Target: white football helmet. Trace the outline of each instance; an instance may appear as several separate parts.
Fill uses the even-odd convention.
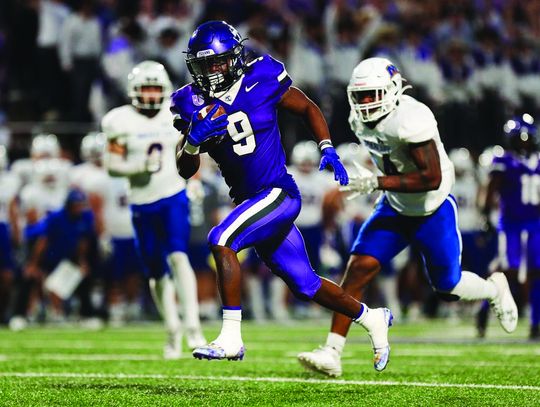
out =
[[[8,160],[7,151],[5,147],[6,146],[0,145],[0,173],[6,170],[8,166]]]
[[[298,167],[305,164],[316,166],[320,159],[320,153],[317,144],[313,141],[302,141],[296,144],[293,149],[291,155],[291,160],[293,164]]]
[[[137,64],[132,70],[128,76],[128,95],[131,99],[133,106],[139,109],[150,110],[159,110],[163,104],[172,92],[172,84],[169,78],[168,74],[163,65],[157,62],[148,60]],[[161,87],[161,93],[156,102],[144,102],[142,96],[142,87],[151,86]]]
[[[32,140],[30,150],[30,154],[33,159],[50,158],[58,158],[60,155],[60,145],[57,138],[55,134],[37,134]]]
[[[411,86],[402,87],[402,77],[396,66],[389,59],[376,57],[363,60],[354,69],[347,89],[348,99],[352,112],[363,122],[370,122],[375,121],[389,113],[395,108],[402,93]],[[369,94],[371,97],[372,101],[366,102],[361,101]]]
[[[46,159],[37,161],[34,167],[34,178],[38,183],[47,188],[52,189],[58,187],[60,184],[63,176],[62,171],[66,168],[63,168],[60,160],[54,158],[52,159]]]
[[[105,149],[105,137],[103,133],[95,132],[90,132],[82,139],[80,147],[80,151],[81,159],[86,162],[93,162],[101,160],[103,156]]]
[[[449,157],[454,165],[456,172],[461,173],[470,173],[474,171],[474,164],[473,159],[468,149],[464,148],[457,148],[459,149],[454,149],[449,152]]]

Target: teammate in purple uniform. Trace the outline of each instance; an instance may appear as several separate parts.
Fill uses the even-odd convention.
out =
[[[278,105],[303,117],[321,144],[322,155],[320,169],[332,167],[336,181],[345,186],[348,182],[348,176],[332,145],[326,122],[319,108],[298,89],[291,86],[291,80],[282,64],[266,54],[246,64],[241,37],[233,27],[222,21],[210,21],[199,26],[190,39],[187,52],[187,65],[194,81],[175,92],[172,97],[172,110],[176,115],[175,126],[186,135],[185,142],[178,151],[177,164],[180,174],[185,178],[192,177],[199,165],[199,154],[204,148],[217,163],[230,189],[230,195],[237,207],[209,233],[208,240],[217,265],[218,284],[223,306],[223,323],[220,336],[208,345],[195,349],[193,354],[196,358],[215,359],[243,359],[244,349],[241,334],[241,271],[237,256],[239,250],[253,245],[263,260],[275,274],[283,278],[295,295],[303,299],[311,299],[328,308],[344,314],[361,324],[368,332],[374,344],[376,364],[388,350],[387,335],[392,313],[386,309],[371,309],[345,294],[341,287],[318,276],[310,265],[302,237],[294,223],[301,206],[300,194],[291,175],[287,173],[277,120]],[[203,120],[197,116],[202,106],[216,104]],[[218,106],[222,106],[228,114],[212,119]]]
[[[508,149],[502,155],[494,156],[486,200],[485,213],[489,214],[496,204],[496,196],[499,197],[500,216],[498,227],[499,252],[498,265],[507,274],[510,285],[515,297],[519,298],[518,274],[527,272],[529,281],[531,313],[531,339],[539,339],[540,311],[540,235],[540,155],[537,150],[538,146],[537,128],[531,115],[525,114],[507,121],[504,128],[508,141]],[[478,320],[479,335],[483,336],[487,322],[485,311]]]

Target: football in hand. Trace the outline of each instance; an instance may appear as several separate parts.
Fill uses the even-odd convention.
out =
[[[215,104],[212,104],[205,106],[199,110],[198,117],[200,119],[202,119],[214,108]],[[212,120],[226,114],[226,111],[220,104],[217,110],[212,117]]]
[[[220,137],[214,137],[203,142],[200,146],[200,153],[207,152],[214,147],[220,143],[224,139],[224,135]],[[199,109],[198,118],[203,119],[214,107],[216,105],[212,104]],[[217,110],[212,117],[212,121],[213,120],[221,116],[226,114],[226,110],[220,104]]]

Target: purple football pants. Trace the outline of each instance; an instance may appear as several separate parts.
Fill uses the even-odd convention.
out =
[[[294,222],[300,211],[301,205],[301,198],[292,198],[282,188],[268,188],[241,203],[218,225],[211,230],[208,237],[209,245],[213,245],[228,247],[237,252],[245,248],[253,246],[261,258],[274,274],[282,278],[297,297],[305,299],[312,298],[321,286],[321,279],[315,272],[310,264],[303,239]]]

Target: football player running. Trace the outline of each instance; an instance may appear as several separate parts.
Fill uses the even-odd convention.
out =
[[[498,206],[500,210],[498,226],[498,266],[508,277],[512,290],[517,297],[520,290],[519,274],[527,275],[529,282],[531,313],[530,339],[540,339],[540,256],[537,251],[540,246],[540,155],[538,151],[538,133],[532,117],[528,113],[508,120],[504,126],[504,130],[507,140],[507,150],[494,155],[491,168],[484,211],[487,217]],[[478,321],[479,334],[485,333],[488,315],[484,314]]]
[[[371,58],[363,61],[354,69],[347,91],[351,109],[349,120],[352,129],[368,150],[382,175],[378,176],[357,164],[359,174],[351,177],[351,183],[342,189],[354,195],[374,193],[377,189],[384,191],[373,213],[362,226],[353,245],[342,286],[347,293],[359,299],[365,287],[388,261],[409,245],[413,245],[422,253],[432,287],[443,300],[469,300],[488,299],[505,330],[510,333],[515,330],[517,322],[517,309],[504,274],[495,272],[487,281],[473,273],[460,270],[461,241],[457,223],[457,205],[450,192],[454,179],[454,168],[447,156],[439,136],[436,120],[428,107],[403,93],[402,77],[391,61],[383,58]],[[339,376],[342,372],[341,355],[350,325],[349,319],[335,312],[332,321],[332,326],[325,345],[315,351],[298,354],[298,360],[307,368],[332,376]],[[386,366],[379,363],[380,371]]]
[[[218,164],[225,180],[230,188],[230,195],[236,206],[224,220],[210,231],[208,240],[217,265],[218,286],[223,306],[223,323],[220,335],[209,344],[195,349],[193,356],[200,359],[243,359],[244,348],[241,332],[241,271],[236,252],[247,247],[254,247],[261,258],[273,272],[284,280],[296,296],[305,300],[312,300],[359,323],[367,329],[375,344],[377,361],[388,347],[387,334],[392,313],[386,309],[370,309],[347,294],[337,285],[318,276],[310,265],[302,237],[294,222],[300,211],[301,203],[300,193],[291,175],[287,173],[284,154],[277,122],[277,108],[280,106],[302,117],[320,142],[322,156],[320,168],[332,167],[337,181],[344,185],[348,182],[347,174],[332,145],[326,122],[319,108],[298,89],[291,86],[291,81],[283,65],[267,54],[246,63],[243,41],[236,29],[222,21],[209,21],[198,27],[189,40],[186,62],[194,81],[175,92],[172,98],[172,111],[176,113],[175,126],[187,136],[177,155],[178,172],[185,178],[189,178],[197,171],[200,162],[199,153],[205,149]],[[200,111],[210,104],[215,105],[204,118],[200,117]],[[226,111],[224,115],[213,118],[219,107]]]
[[[189,212],[184,180],[177,174],[175,162],[175,147],[179,137],[170,124],[174,118],[169,110],[168,97],[173,88],[163,65],[152,61],[144,61],[134,67],[128,78],[128,95],[133,103],[113,109],[102,119],[102,127],[108,139],[108,153],[105,161],[110,175],[127,177],[130,184],[129,199],[138,247],[148,274],[151,291],[157,307],[165,321],[169,337],[164,349],[164,357],[168,359],[180,358],[182,333],[175,298],[175,289],[182,307],[186,328],[188,347],[193,348],[205,343],[200,326],[195,276],[186,254],[189,235]]]

